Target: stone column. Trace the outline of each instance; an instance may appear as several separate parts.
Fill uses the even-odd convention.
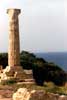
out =
[[[15,66],[20,66],[20,55],[19,57],[20,49],[19,36],[19,24],[18,15],[20,14],[21,10],[19,9],[8,9],[7,12],[9,16],[9,41],[8,54],[8,66],[12,67]]]
[[[18,16],[20,13],[21,12],[20,9],[8,9],[7,12],[9,15],[9,41],[8,56],[8,67],[7,65],[5,69],[4,69],[0,79],[0,82],[6,80],[12,79],[13,81],[13,79],[17,81],[23,80],[22,81],[26,78],[27,80],[27,76],[23,70],[23,69],[20,65],[20,54],[19,56],[20,50],[19,35],[19,23]]]

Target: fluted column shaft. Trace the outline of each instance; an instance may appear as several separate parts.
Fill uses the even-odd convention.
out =
[[[20,64],[20,57],[19,52],[20,54],[20,49],[19,36],[19,21],[18,16],[20,12],[20,9],[8,9],[7,12],[9,15],[9,41],[8,54],[8,66],[19,66]]]

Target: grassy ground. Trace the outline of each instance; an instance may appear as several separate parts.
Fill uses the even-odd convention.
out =
[[[38,86],[35,84],[28,84],[18,83],[14,83],[4,84],[0,84],[0,90],[5,89],[3,88],[7,87],[11,88],[14,92],[18,90],[16,89],[23,88],[27,88],[29,90],[35,90],[33,89],[38,90],[44,90],[45,92],[56,93],[60,94],[61,95],[62,94],[67,95],[67,87],[59,87],[55,85],[51,82],[47,83],[45,83],[44,86]]]

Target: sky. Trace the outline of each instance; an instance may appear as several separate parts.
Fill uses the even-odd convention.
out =
[[[21,9],[21,14],[19,16],[19,22],[20,44],[20,49],[21,51],[24,50],[31,52],[67,52],[67,0],[3,0],[1,1],[0,2],[0,52],[7,52],[8,50],[8,38],[9,34],[8,27],[8,17],[9,17],[7,13],[7,9],[12,8],[16,8]]]

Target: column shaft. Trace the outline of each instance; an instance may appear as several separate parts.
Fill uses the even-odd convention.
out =
[[[9,10],[8,14],[9,12],[9,42],[8,55],[8,66],[19,66],[20,64],[20,57],[19,52],[20,54],[20,49],[19,36],[19,26],[18,13],[18,9],[11,9],[13,10]]]

